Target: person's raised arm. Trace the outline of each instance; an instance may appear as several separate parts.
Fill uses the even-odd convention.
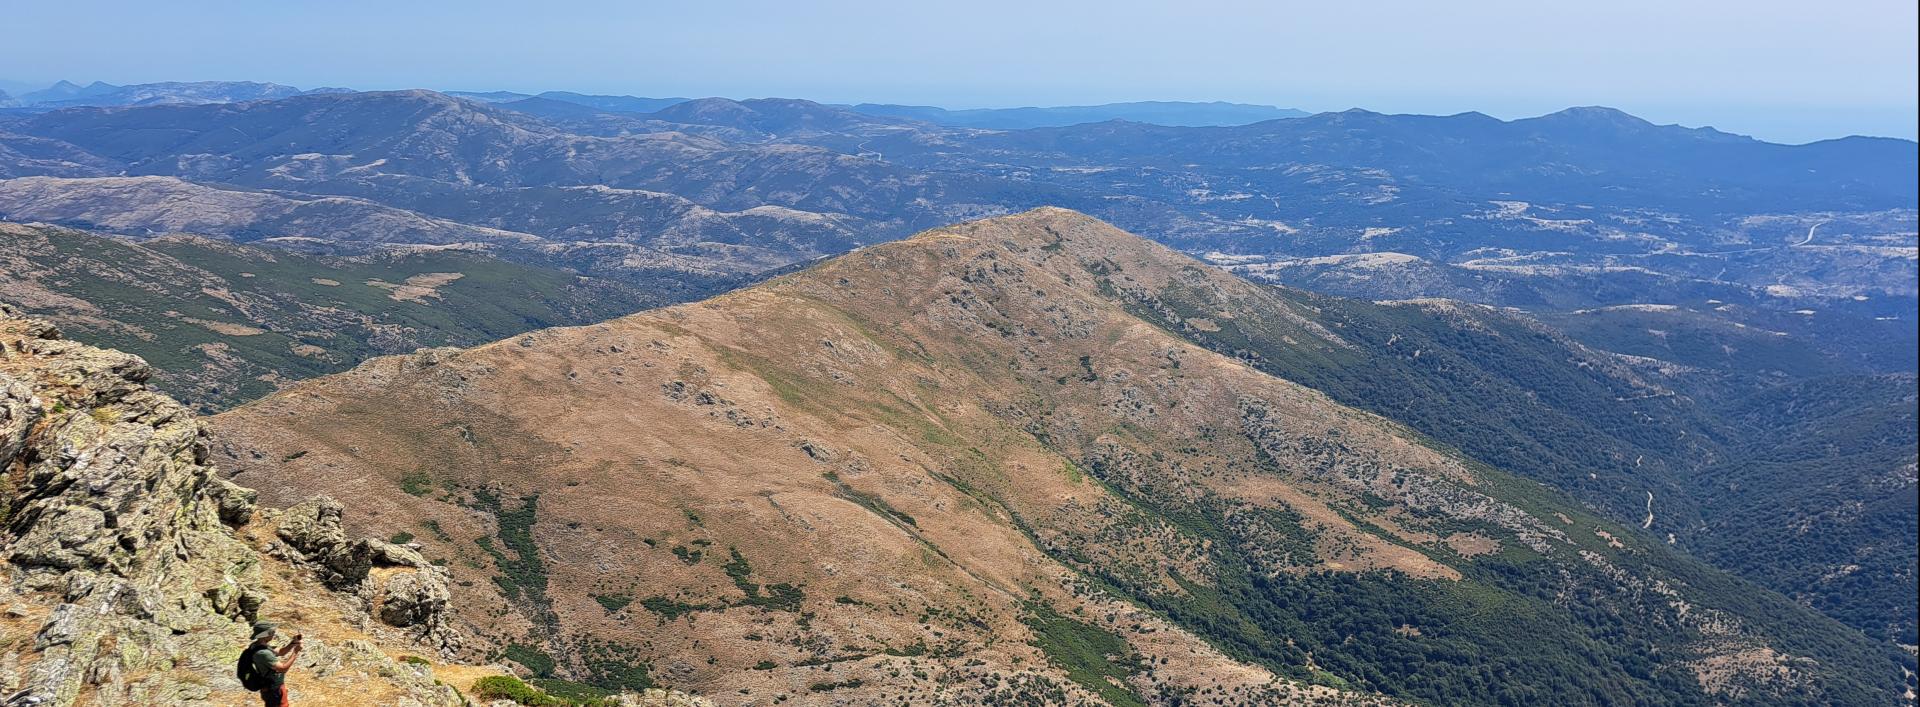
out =
[[[291,669],[303,648],[302,636],[296,635],[294,639],[275,652],[283,658],[273,666],[276,671],[284,673]]]

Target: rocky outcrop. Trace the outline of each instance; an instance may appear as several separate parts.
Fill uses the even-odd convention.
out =
[[[365,538],[349,540],[341,525],[344,506],[330,497],[320,496],[274,514],[278,520],[277,536],[294,558],[312,564],[329,586],[360,596],[371,614],[388,625],[411,630],[416,638],[444,653],[455,653],[461,644],[449,621],[451,594],[445,569],[433,565],[415,549],[377,539]]]
[[[269,602],[271,577],[262,569],[274,565],[242,540],[235,527],[254,518],[253,492],[218,478],[207,460],[207,434],[182,406],[144,386],[152,370],[137,357],[62,340],[54,326],[19,317],[0,305],[0,608],[0,698],[11,704],[197,704],[239,697],[230,665],[247,641],[247,626]],[[430,627],[443,622],[445,585],[416,552],[364,542],[347,544],[347,568],[406,565],[414,570],[373,585],[384,598],[377,613],[397,625]],[[314,655],[339,655],[338,675],[367,676],[398,704],[460,704],[459,694],[377,650],[341,650],[316,635]],[[325,599],[299,609],[317,621],[333,616]],[[363,568],[356,590],[368,582]]]
[[[205,434],[184,409],[142,385],[152,372],[139,358],[58,339],[58,330],[37,321],[7,319],[0,343],[0,436],[0,463],[7,492],[2,498],[8,599],[27,604],[16,613],[45,617],[30,646],[37,660],[0,680],[55,703],[71,703],[84,687],[126,695],[144,688],[130,678],[171,661],[179,636],[218,630],[249,619],[248,607],[259,607],[260,582],[251,551],[222,524],[219,502],[211,496]]]

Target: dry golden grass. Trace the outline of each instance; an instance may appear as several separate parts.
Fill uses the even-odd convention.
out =
[[[1075,574],[1034,543],[1067,543],[1174,588],[1173,573],[1205,579],[1192,563],[1205,549],[1163,522],[1129,520],[1128,505],[1069,460],[1149,458],[1110,473],[1151,475],[1171,493],[1205,494],[1298,512],[1321,534],[1320,569],[1394,568],[1419,577],[1457,578],[1459,573],[1410,547],[1439,544],[1436,536],[1410,529],[1384,539],[1327,508],[1389,486],[1395,472],[1473,486],[1472,473],[1386,422],[1183,341],[1128,314],[1103,288],[1155,290],[1172,282],[1227,289],[1248,285],[1076,213],[1044,210],[936,231],[864,250],[749,290],[594,326],[541,331],[463,352],[377,359],[349,373],[308,382],[215,419],[240,480],[280,505],[323,491],[347,501],[352,531],[380,535],[407,531],[455,569],[457,603],[470,631],[493,641],[565,646],[584,637],[619,643],[651,663],[655,677],[729,702],[923,699],[983,674],[1061,676],[1029,642],[1021,605],[1033,597],[1094,616],[1137,611],[1082,591]],[[1111,626],[1156,666],[1135,687],[1157,680],[1198,688],[1267,685],[1271,672],[1230,660],[1187,632],[1150,618]],[[512,603],[486,578],[499,568],[477,542],[502,543],[494,516],[473,510],[475,489],[494,489],[510,510],[537,493],[537,520],[531,528],[548,581],[552,623],[526,602]],[[1309,438],[1337,435],[1371,476],[1335,478],[1262,469],[1246,436],[1209,432],[1242,428],[1242,406],[1257,403]],[[635,602],[610,613],[596,594],[724,605],[744,598],[722,570],[732,549],[751,563],[751,582],[801,586],[806,614],[736,605],[666,619]],[[861,685],[811,693],[809,685],[857,678]],[[690,564],[671,550],[704,553]],[[1385,510],[1379,527],[1399,528]],[[1107,268],[1104,286],[1088,268]]]

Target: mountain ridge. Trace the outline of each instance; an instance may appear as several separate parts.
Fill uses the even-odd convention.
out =
[[[827,692],[846,700],[922,695],[925,685],[887,672],[902,644],[924,639],[932,654],[985,662],[972,672],[944,659],[933,664],[969,685],[982,670],[1031,688],[1094,690],[1106,702],[1161,701],[1211,683],[1237,704],[1272,698],[1227,675],[1275,675],[1414,698],[1493,702],[1501,687],[1474,688],[1444,664],[1401,661],[1395,651],[1467,650],[1538,678],[1528,689],[1599,699],[1652,689],[1669,699],[1849,699],[1896,689],[1892,661],[1848,643],[1837,623],[1704,569],[1638,532],[1602,521],[1525,483],[1442,450],[1402,427],[1193,344],[1121,309],[1125,292],[1252,286],[1069,210],[1042,209],[866,248],[745,290],[598,325],[540,332],[472,349],[375,360],[346,375],[311,380],[215,419],[224,460],[272,500],[321,482],[351,495],[349,526],[389,533],[413,518],[431,518],[449,535],[428,549],[490,570],[495,583],[455,590],[464,606],[491,607],[467,628],[549,656],[575,679],[605,679],[576,642],[592,637],[713,694],[749,690],[755,705],[786,686],[827,679],[817,661],[840,654]],[[1466,588],[1516,601],[1548,643],[1519,643],[1424,603]],[[1082,680],[1045,637],[1051,611],[1149,658],[1142,664],[1081,664],[1118,681]],[[1295,614],[1279,596],[1323,597],[1346,595],[1340,628]],[[1534,581],[1561,582],[1597,614],[1514,593]],[[959,606],[979,624],[951,623],[937,642],[905,618],[942,615]],[[991,635],[1034,636],[1033,672],[1008,670],[1020,646],[983,640]],[[1632,677],[1613,661],[1657,654],[1671,679]],[[840,620],[800,625],[789,612],[852,618],[880,643],[839,632]],[[1172,673],[1154,668],[1157,657],[1213,645]],[[1794,661],[1805,650],[1854,667],[1837,673]],[[1011,603],[1005,588],[1024,586],[1039,604]],[[1338,332],[1320,330],[1313,345],[1342,346]],[[657,622],[640,644],[628,621]],[[723,579],[702,556],[730,557]],[[1755,681],[1777,667],[1792,673],[1782,682]],[[686,659],[695,640],[714,665]],[[862,537],[857,553],[835,539]]]
[[[1077,106],[1034,106],[1011,108],[951,109],[930,106],[866,103],[847,106],[855,111],[869,114],[916,119],[952,127],[999,129],[1019,129],[1039,127],[1056,127],[1118,119],[1172,126],[1238,125],[1277,119],[1303,117],[1311,113],[1294,109],[1220,101],[1202,102],[1172,101],[1140,101]]]
[[[105,107],[180,104],[230,103],[284,98],[306,94],[348,92],[340,88],[320,88],[304,91],[294,87],[271,83],[244,81],[203,81],[181,82],[176,81],[121,85],[96,81],[84,87],[62,79],[48,88],[23,94],[18,100],[23,106],[36,111],[42,111],[81,106]]]

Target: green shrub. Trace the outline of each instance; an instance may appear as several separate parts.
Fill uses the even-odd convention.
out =
[[[423,472],[414,471],[403,475],[398,482],[401,488],[405,493],[418,497],[423,496],[433,489],[431,478]]]
[[[608,701],[614,692],[582,683],[559,679],[534,679],[533,684],[547,696],[564,704],[596,705]]]
[[[663,597],[649,597],[640,601],[642,607],[670,621],[687,614],[713,608],[709,605],[685,603]]]
[[[536,676],[547,677],[553,674],[556,664],[552,657],[537,647],[516,643],[508,646],[503,653],[503,657],[525,667],[534,672]]]
[[[1126,678],[1142,669],[1139,656],[1123,638],[1097,626],[1062,615],[1047,604],[1032,601],[1027,607],[1029,613],[1022,619],[1033,632],[1036,645],[1050,661],[1065,671],[1069,679],[1098,694],[1107,702],[1117,707],[1145,705],[1139,696],[1124,686]]]
[[[836,682],[822,682],[809,685],[809,690],[813,692],[823,692],[830,691],[841,688],[857,688],[863,685],[864,681],[858,678]]]
[[[437,520],[432,519],[428,519],[421,522],[422,527],[426,529],[438,540],[449,543],[452,539],[444,530]]]
[[[632,603],[633,599],[632,595],[624,594],[598,595],[597,594],[592,597],[609,613],[617,612]]]
[[[611,707],[616,704],[611,691],[580,683],[556,679],[536,679],[532,685],[512,676],[499,675],[482,678],[476,681],[471,690],[473,695],[487,701],[504,699],[529,707]]]
[[[513,510],[505,508],[500,498],[487,490],[474,490],[475,508],[492,513],[498,522],[497,534],[504,548],[496,547],[491,538],[483,537],[474,540],[494,561],[502,575],[493,578],[510,600],[528,599],[545,612],[547,601],[545,593],[548,578],[531,530],[537,518],[538,493],[523,497],[521,507]]]
[[[500,675],[481,678],[474,683],[471,692],[476,696],[486,700],[506,699],[530,707],[549,707],[563,704],[562,702],[544,693],[513,676]]]
[[[804,592],[796,586],[786,583],[766,585],[767,594],[761,594],[762,586],[749,580],[752,570],[749,562],[734,548],[729,548],[730,560],[723,568],[735,585],[747,596],[740,604],[779,611],[798,612],[804,600]]]

